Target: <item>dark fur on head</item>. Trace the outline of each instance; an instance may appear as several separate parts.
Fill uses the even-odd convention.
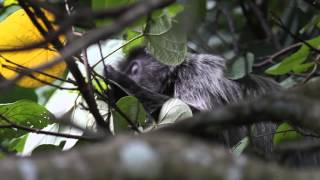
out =
[[[153,58],[150,54],[145,52],[143,48],[138,48],[131,52],[126,61],[122,61],[119,65],[119,70],[127,75],[139,85],[151,91],[163,94],[165,90],[167,83],[168,78],[170,75],[170,68],[167,66],[161,64]]]

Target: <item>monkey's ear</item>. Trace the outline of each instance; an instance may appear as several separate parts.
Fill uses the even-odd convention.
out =
[[[137,47],[131,50],[128,56],[128,59],[129,61],[137,58],[141,56],[143,56],[143,57],[147,55],[146,48],[147,47],[141,46],[139,47]]]

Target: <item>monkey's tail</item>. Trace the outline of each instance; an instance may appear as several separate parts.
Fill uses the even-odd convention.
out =
[[[264,77],[257,75],[250,74],[244,78],[237,80],[237,84],[238,83],[243,92],[243,97],[246,99],[254,98],[262,95],[267,93],[280,91],[281,87],[277,82],[270,78]],[[259,149],[265,153],[267,154],[273,151],[273,134],[275,131],[278,125],[274,123],[268,122],[266,123],[260,123],[252,124],[251,126],[247,127],[241,127],[243,128],[247,128],[247,133],[248,133],[253,137],[252,141],[252,145],[257,149]]]

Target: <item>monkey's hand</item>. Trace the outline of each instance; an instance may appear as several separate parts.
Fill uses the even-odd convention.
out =
[[[141,92],[144,88],[139,86],[137,83],[125,74],[114,69],[112,66],[108,65],[107,65],[105,69],[105,75],[106,81],[110,84],[111,84],[115,85],[124,91],[129,95],[131,95],[135,96]]]
[[[139,99],[139,100],[144,106],[147,112],[151,113],[152,114],[160,108],[161,108],[162,104],[169,99],[169,97],[155,92],[153,92],[145,88],[140,86],[133,80],[123,73],[116,70],[112,67],[110,66],[106,66],[105,71],[105,77],[108,84],[112,84],[114,85],[110,88],[114,90],[112,91],[119,91],[119,87],[122,91],[126,92],[126,94],[134,96]]]
[[[119,72],[120,71],[115,70],[112,66],[108,65],[105,68],[105,73],[104,75],[106,79],[111,81],[114,82],[118,82],[121,77],[121,76],[125,76]]]
[[[134,92],[136,88],[132,89],[134,87],[137,85],[135,85],[136,83],[126,75],[123,73],[118,71],[111,66],[109,65],[107,65],[105,69],[105,75],[106,81],[110,84],[116,85],[118,87],[122,90],[126,92],[127,94],[132,95],[133,95],[132,91]],[[132,87],[130,86],[134,86]],[[132,90],[130,90],[131,88]]]

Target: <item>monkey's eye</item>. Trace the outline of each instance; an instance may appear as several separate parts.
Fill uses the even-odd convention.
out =
[[[130,70],[130,74],[133,75],[134,75],[138,74],[139,70],[139,65],[137,63],[133,63],[131,66]]]

